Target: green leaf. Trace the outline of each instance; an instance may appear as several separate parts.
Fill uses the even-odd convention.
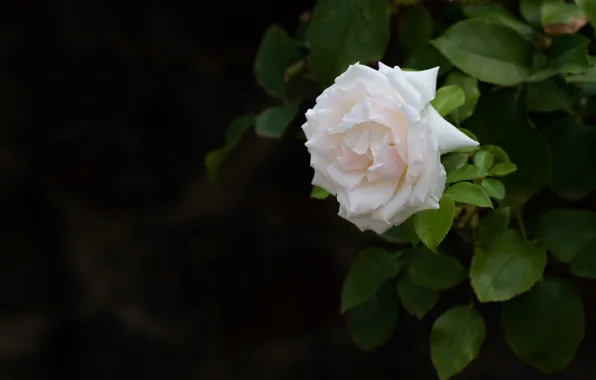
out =
[[[307,38],[311,51],[309,66],[312,73],[323,85],[328,85],[351,64],[359,62],[379,61],[384,55],[389,39],[389,28],[390,10],[388,2],[384,0],[318,0],[314,9],[307,33]]]
[[[486,334],[485,324],[480,314],[471,306],[458,306],[447,311],[436,320],[432,328],[430,339],[431,358],[438,375],[441,380],[445,380],[459,373],[471,362],[478,356]]]
[[[465,103],[465,94],[462,88],[456,85],[449,85],[441,88],[436,92],[436,96],[431,102],[431,104],[440,115],[444,117],[450,113],[455,109],[461,106]]]
[[[596,66],[594,65],[588,69],[584,74],[572,74],[564,77],[567,83],[573,83],[584,84],[584,86],[593,85],[596,81]],[[593,92],[587,94],[590,96],[594,94]]]
[[[449,173],[447,175],[446,183],[448,184],[462,181],[473,180],[485,176],[486,172],[481,170],[480,168],[474,165],[465,164],[464,166]]]
[[[501,147],[493,145],[483,145],[482,149],[490,152],[494,155],[497,162],[509,162],[510,160],[509,156]]]
[[[580,35],[575,34],[558,36],[552,38],[552,44],[549,50],[548,59],[548,67],[557,69],[558,73],[571,74],[579,74],[584,72],[592,66],[588,56],[588,51],[589,39]]]
[[[576,254],[571,264],[570,269],[570,273],[574,275],[574,276],[592,279],[596,279],[596,238],[593,238],[590,242],[583,246],[581,250]]]
[[[387,280],[397,275],[400,270],[400,265],[397,260],[397,256],[379,248],[370,248],[361,252],[357,258],[352,264],[343,286],[341,297],[341,311],[342,313],[349,309],[359,305],[368,300],[378,291]]]
[[[513,352],[521,359],[544,373],[552,373],[564,369],[572,360],[584,335],[585,321],[583,304],[581,299],[572,285],[562,279],[546,278],[528,293],[503,304],[501,318],[505,332],[506,339]]]
[[[433,290],[420,286],[413,282],[409,276],[404,276],[399,281],[397,285],[397,293],[402,304],[408,313],[422,319],[426,313],[428,313],[438,301],[439,293]]]
[[[593,240],[596,239],[596,213],[583,210],[563,209],[554,209],[548,211],[540,217],[536,230],[536,235],[538,239],[550,252],[556,259],[564,263],[571,263],[576,255]]]
[[[513,17],[509,11],[500,4],[488,3],[483,4],[471,4],[463,7],[463,11],[467,18],[481,18],[496,22],[508,27],[516,32],[525,39],[532,42],[535,33],[531,27]]]
[[[499,237],[507,231],[510,220],[510,208],[500,208],[491,211],[484,217],[480,221],[477,231],[478,243],[483,246],[490,246],[492,240]]]
[[[541,14],[542,0],[521,0],[520,5],[520,11],[521,15],[525,18],[528,23],[529,24],[537,28],[541,26]]]
[[[421,211],[414,215],[414,226],[417,234],[424,245],[434,252],[446,236],[450,229],[453,222],[455,207],[453,200],[443,197],[439,203],[440,208]]]
[[[584,13],[587,18],[594,28],[596,29],[596,3],[592,0],[576,0],[576,3],[580,6]]]
[[[486,302],[505,301],[529,290],[531,286],[539,280],[546,264],[546,252],[542,249],[520,239],[516,231],[510,229],[496,239],[491,240],[490,245],[485,248],[476,248],[474,257],[472,261],[470,275],[472,287],[479,301]]]
[[[442,36],[432,42],[434,46],[450,60],[452,64],[465,73],[488,83],[506,86],[512,86],[524,82],[528,77],[528,67],[531,56],[531,45],[514,31],[507,27],[480,19],[470,19],[453,24]]]
[[[467,129],[463,128],[458,128],[461,132],[465,134],[472,139],[477,142],[479,141],[477,136],[471,131]]]
[[[450,116],[456,124],[460,124],[472,115],[476,107],[480,93],[477,79],[458,71],[452,71],[447,77],[445,81],[445,85],[458,85],[463,89],[465,96],[465,101],[463,105],[453,110],[450,114]]]
[[[368,351],[388,341],[393,333],[396,323],[398,315],[398,301],[394,283],[388,282],[370,299],[356,307],[347,311],[346,316],[347,326],[355,343],[364,351]]]
[[[467,153],[459,153],[455,152],[451,153],[441,156],[442,165],[443,165],[447,173],[448,173],[461,168],[468,162],[469,156]]]
[[[417,235],[414,228],[414,217],[412,216],[403,223],[397,226],[391,228],[380,236],[385,240],[392,243],[405,244],[409,243],[413,244],[417,244],[420,240]]]
[[[482,150],[475,153],[473,161],[476,166],[484,173],[488,172],[489,169],[493,166],[495,159],[494,154],[489,151]]]
[[[546,80],[545,81],[534,83],[530,83],[527,88],[526,97],[526,109],[530,112],[541,112],[545,113],[568,109],[568,95],[566,91],[558,86],[553,80]]]
[[[447,195],[457,202],[470,204],[482,207],[492,207],[492,203],[489,197],[483,188],[475,184],[464,182],[460,182],[451,186],[445,191],[445,195]]]
[[[319,200],[323,200],[329,197],[330,195],[331,194],[324,189],[313,185],[310,197],[311,198]]]
[[[427,45],[427,46],[416,51],[410,55],[404,60],[403,67],[406,68],[418,70],[427,70],[435,67],[439,67],[439,71],[438,75],[441,76],[447,73],[452,67],[452,65],[448,59],[444,56],[432,45]]]
[[[583,26],[585,23],[585,16],[581,8],[575,4],[567,3],[564,1],[543,1],[541,11],[541,22],[546,32],[550,34],[554,34],[573,33],[579,29],[579,25]]]
[[[545,133],[551,152],[551,186],[558,195],[570,199],[581,199],[596,189],[596,177],[593,173],[596,165],[596,127],[587,125],[574,118],[570,117],[554,122],[546,128]]]
[[[258,136],[270,138],[281,138],[297,114],[300,103],[301,102],[296,101],[282,105],[266,109],[256,118],[255,128]]]
[[[409,54],[417,50],[426,46],[432,38],[433,24],[433,19],[431,13],[421,4],[415,5],[408,10],[401,21],[401,26],[399,34],[399,43],[404,48],[405,52]]]
[[[486,179],[482,179],[481,184],[482,187],[490,197],[498,200],[502,200],[505,198],[506,192],[504,184],[500,181],[495,179],[484,178]]]
[[[469,4],[464,6],[462,10],[465,16],[469,18],[480,17],[503,16],[512,17],[508,10],[499,4],[491,3],[484,3],[482,4]]]
[[[284,30],[277,26],[273,25],[267,29],[263,37],[259,48],[254,66],[254,70],[257,83],[270,95],[276,97],[281,98],[286,94],[287,85],[285,78],[285,70],[291,65],[300,59],[298,44],[294,39],[288,36]]]
[[[517,166],[511,162],[505,162],[495,165],[489,172],[489,174],[493,176],[506,176],[517,171]]]
[[[205,159],[205,164],[207,171],[207,176],[210,181],[214,180],[222,164],[225,160],[227,156],[235,147],[240,141],[247,130],[251,128],[255,120],[255,115],[244,115],[235,119],[230,125],[227,131],[224,146],[208,153]]]
[[[478,138],[470,131],[466,129],[462,128],[458,128],[460,131],[475,141],[478,142]],[[458,149],[454,152],[463,152],[468,153],[476,151],[478,148],[478,146],[475,147]]]
[[[464,280],[466,275],[464,267],[454,257],[443,254],[437,254],[425,248],[418,248],[410,251],[408,254],[409,263],[408,272],[413,282],[429,289],[438,291],[452,288],[458,285]]]
[[[534,73],[530,79],[532,81],[541,81],[557,74],[582,74],[590,68],[590,63],[588,56],[587,48],[590,41],[585,37],[575,34],[569,34],[552,37],[552,44],[548,51],[548,59],[546,67],[541,69]]]
[[[527,116],[519,105],[517,91],[513,89],[500,89],[502,90],[484,93],[474,114],[466,123],[467,127],[478,135],[483,144],[491,144],[502,147],[509,155],[519,168],[516,172],[503,178],[508,193],[502,205],[518,208],[548,182],[550,153],[544,137],[534,128],[529,125]],[[487,148],[483,145],[483,150]]]

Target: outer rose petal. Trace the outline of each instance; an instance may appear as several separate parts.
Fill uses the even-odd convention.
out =
[[[315,171],[315,173],[314,177],[312,181],[312,185],[322,188],[331,194],[335,196],[337,192],[335,188],[336,187],[334,183],[325,177],[317,171]]]
[[[439,146],[439,150],[441,154],[447,153],[464,148],[469,148],[478,146],[478,142],[474,141],[443,118],[438,113],[431,105],[427,105],[422,112],[422,116],[427,119],[432,130],[437,139]]]
[[[397,94],[398,94],[404,99],[405,103],[414,108],[415,110],[420,111],[425,105],[419,92],[408,80],[399,67],[391,68],[379,62],[379,70],[387,79]]]
[[[349,221],[358,227],[362,231],[368,230],[372,230],[377,233],[381,234],[385,232],[392,227],[392,224],[387,223],[382,221],[374,220],[369,216],[353,217],[348,217],[346,209],[341,205],[338,215],[343,218]]]
[[[436,92],[436,86],[439,69],[439,66],[431,69],[420,71],[404,71],[403,74],[410,84],[416,88],[420,94],[422,103],[427,104],[435,98]]]
[[[335,79],[335,84],[341,88],[351,87],[358,83],[361,87],[361,89],[370,89],[371,91],[384,92],[390,91],[390,86],[384,75],[378,71],[367,66],[357,63],[353,65],[350,65],[345,72]]]

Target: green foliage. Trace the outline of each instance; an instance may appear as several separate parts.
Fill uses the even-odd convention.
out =
[[[569,117],[556,121],[545,128],[545,135],[551,152],[551,185],[554,191],[563,197],[573,199],[581,199],[596,189],[596,175],[593,174],[596,163],[596,128],[585,124],[577,119]]]
[[[480,169],[482,173],[487,173],[492,167],[495,160],[494,154],[489,151],[483,150],[479,150],[481,151],[476,152],[473,159],[474,165]]]
[[[391,336],[394,330],[398,315],[398,301],[395,289],[395,284],[387,283],[377,292],[365,302],[347,311],[345,315],[347,326],[355,343],[364,351],[368,351],[386,342]]]
[[[477,231],[477,242],[480,246],[487,247],[494,247],[493,240],[504,234],[508,228],[510,220],[510,208],[498,208],[500,209],[491,210],[480,222]]]
[[[254,124],[255,119],[255,115],[245,115],[239,117],[232,122],[226,133],[225,143],[222,147],[207,154],[205,160],[205,164],[207,171],[208,180],[214,180],[218,172],[220,167],[228,155],[235,147],[249,128]]]
[[[584,13],[584,14],[592,25],[592,26],[596,26],[596,3],[592,0],[577,0],[576,2],[581,8]]]
[[[449,289],[458,285],[464,280],[466,275],[464,267],[454,257],[444,254],[437,254],[425,248],[419,248],[408,251],[408,273],[414,283],[429,289],[439,291]]]
[[[369,300],[383,285],[389,279],[396,276],[399,272],[401,267],[397,260],[397,256],[379,248],[371,248],[362,251],[352,265],[343,286],[341,297],[341,311],[344,312]]]
[[[571,263],[579,252],[590,245],[592,241],[596,240],[596,213],[583,210],[561,209],[553,209],[542,215],[539,221],[536,233],[538,239],[549,251],[556,259],[564,263]]]
[[[460,168],[456,169],[448,173],[446,181],[448,184],[462,181],[473,180],[478,178],[482,178],[486,173],[484,172],[478,167],[474,165],[465,164]]]
[[[256,118],[255,125],[255,129],[258,136],[270,138],[278,138],[282,137],[284,133],[296,116],[300,104],[297,100],[283,105],[266,109]]]
[[[439,67],[439,76],[446,74],[452,67],[451,62],[432,45],[428,45],[423,48],[415,51],[404,60],[403,67],[406,68],[418,70],[423,70],[430,69],[434,67]]]
[[[392,243],[396,243],[407,244],[405,243],[417,244],[420,240],[414,228],[414,217],[411,217],[403,223],[397,226],[392,227],[380,237],[385,240]]]
[[[312,73],[323,85],[328,85],[351,64],[359,61],[364,62],[380,60],[385,52],[389,39],[389,30],[390,12],[388,3],[384,0],[319,0],[313,12],[307,35],[307,39],[311,50],[309,61],[309,66]]]
[[[526,97],[526,109],[530,112],[548,113],[562,110],[566,110],[569,108],[568,99],[568,95],[566,91],[560,87],[552,80],[546,80],[544,81],[530,84],[527,88]]]
[[[559,24],[571,24],[577,20],[582,20],[585,16],[583,10],[575,4],[564,2],[566,1],[554,1],[548,0],[546,1],[542,1],[541,8],[541,23],[546,27]],[[547,27],[546,29],[547,33],[549,30]]]
[[[469,157],[468,153],[459,153],[452,153],[442,156],[442,163],[445,169],[448,173],[452,172],[465,166],[468,161]],[[455,182],[457,181],[452,181]]]
[[[480,314],[471,306],[458,306],[447,311],[436,320],[432,328],[430,339],[431,358],[438,375],[441,380],[445,380],[460,372],[472,361],[477,357],[479,353],[486,334],[486,330],[484,322]]]
[[[546,62],[528,79],[532,81],[541,81],[558,74],[579,74],[584,72],[590,68],[590,62],[588,56],[587,48],[589,44],[589,40],[583,36],[577,35],[561,35],[552,38],[552,43],[547,52]]]
[[[572,285],[562,279],[545,278],[531,291],[502,305],[502,322],[507,340],[512,350],[519,358],[545,373],[550,373],[561,370],[566,367],[573,358],[584,335],[584,313],[582,300]]]
[[[286,69],[299,59],[300,55],[297,41],[287,35],[285,31],[274,24],[265,32],[258,51],[254,67],[256,81],[266,92],[272,96],[282,98],[286,95],[287,83],[285,75]]]
[[[491,169],[492,175],[505,175],[510,172],[503,180],[507,190],[507,194],[503,204],[517,209],[544,186],[548,183],[550,153],[544,136],[530,125],[526,116],[518,106],[519,101],[515,91],[509,90],[502,90],[485,94],[481,97],[476,111],[465,125],[474,132],[483,143],[495,145],[503,148],[516,165],[509,164],[502,160]]]
[[[321,188],[313,185],[310,197],[314,199],[322,200],[328,198],[331,194],[324,189]]]
[[[516,165],[511,162],[504,162],[496,165],[490,169],[489,174],[495,176],[506,176],[513,173],[517,170],[517,165]]]
[[[492,203],[486,191],[480,186],[472,183],[464,182],[459,182],[446,189],[445,195],[457,202],[469,204],[484,207],[492,207]]]
[[[514,18],[509,11],[499,4],[491,3],[483,3],[479,4],[471,4],[463,7],[463,11],[468,18],[480,18],[497,23],[510,28],[518,33],[523,38],[528,41],[532,41],[534,37],[534,32],[532,28],[526,24]]]
[[[430,311],[438,301],[439,296],[439,292],[416,284],[410,277],[406,275],[400,279],[397,285],[397,291],[401,303],[408,313],[422,319],[426,313]]]
[[[431,104],[437,111],[442,117],[447,115],[457,108],[461,106],[465,103],[465,95],[464,90],[460,87],[456,85],[449,85],[439,89],[436,94],[435,98],[432,100]]]
[[[541,12],[542,0],[520,0],[520,12],[525,19],[531,26],[536,27],[541,27]]]
[[[408,9],[402,20],[399,35],[399,42],[407,54],[408,53],[412,53],[426,46],[432,38],[433,28],[433,21],[432,16],[428,10],[422,5],[415,5]]]
[[[529,76],[530,48],[529,43],[514,31],[505,26],[482,19],[475,18],[458,22],[452,26],[440,37],[433,41],[433,45],[450,60],[452,64],[465,73],[487,83],[508,86],[517,85],[527,80]]]
[[[530,289],[533,284],[541,278],[546,262],[546,252],[542,249],[520,239],[516,231],[508,230],[497,238],[489,240],[485,248],[477,247],[472,261],[470,274],[471,284],[479,301],[483,302],[506,301]]]
[[[453,200],[447,197],[443,197],[439,203],[440,208],[433,210],[427,210],[417,213],[414,217],[414,225],[416,233],[425,246],[434,252],[450,230],[453,222],[455,207]]]
[[[460,124],[472,115],[477,105],[480,94],[478,87],[478,80],[459,71],[452,71],[447,77],[445,81],[445,85],[456,85],[462,88],[464,92],[464,103],[459,107],[454,109],[450,114],[450,116],[456,124]]]
[[[503,200],[506,194],[505,185],[500,181],[495,179],[487,178],[483,178],[480,184],[485,191],[489,197],[499,200]]]

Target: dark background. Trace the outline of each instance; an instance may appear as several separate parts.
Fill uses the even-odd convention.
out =
[[[206,182],[203,161],[206,152],[221,146],[228,122],[243,112],[258,112],[272,102],[253,81],[252,64],[263,30],[275,21],[293,34],[301,12],[312,9],[311,1],[157,1],[140,4],[125,1],[23,0],[2,5],[0,21],[0,380],[25,379],[262,379],[435,379],[428,353],[428,335],[437,310],[422,322],[402,313],[394,340],[372,353],[364,354],[352,343],[338,311],[340,286],[351,261],[364,242],[356,229],[337,217],[334,203],[308,200],[312,172],[303,142],[289,135],[281,141],[258,139],[250,132],[226,163],[217,183]],[[458,379],[546,379],[512,355],[502,338],[496,306],[483,305],[489,333],[480,357]],[[587,305],[587,334],[579,355],[567,371],[552,379],[592,379],[595,336],[591,303]],[[442,300],[438,310],[460,300],[457,289]]]

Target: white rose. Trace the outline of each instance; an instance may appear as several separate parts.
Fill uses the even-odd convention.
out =
[[[399,67],[391,68],[379,62],[379,71],[360,64],[353,65],[316,99],[316,105],[305,113],[307,121],[302,127],[307,137],[306,145],[311,155],[311,166],[316,170],[312,183],[335,195],[340,205],[339,215],[353,223],[362,230],[373,230],[378,233],[383,233],[392,226],[399,225],[415,213],[428,209],[436,209],[444,191],[446,174],[439,155],[466,147],[479,145],[441,117],[429,103],[435,97],[438,68],[418,72],[402,71]]]

